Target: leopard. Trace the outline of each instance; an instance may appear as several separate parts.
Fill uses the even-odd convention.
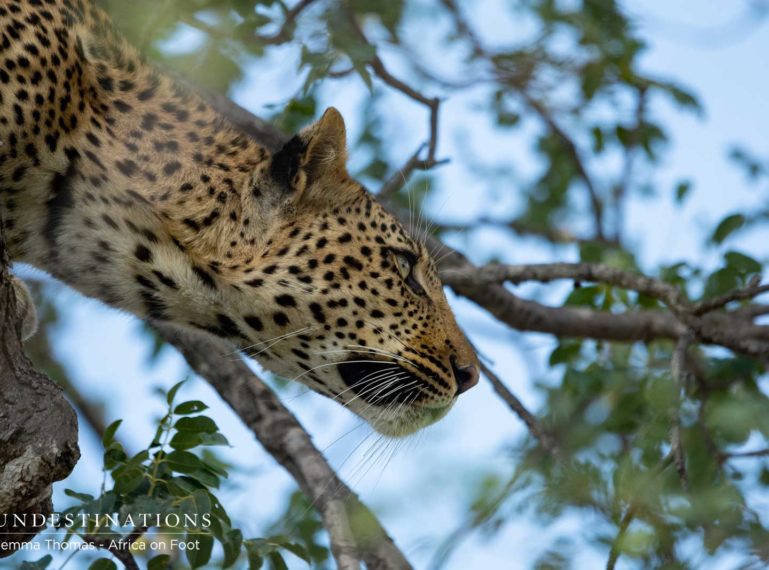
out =
[[[124,38],[104,10],[89,0],[4,0],[0,5],[0,215],[11,260],[40,269],[83,294],[150,322],[162,322],[221,338],[277,376],[296,381],[346,407],[385,437],[405,437],[445,417],[460,395],[479,382],[480,365],[475,351],[456,321],[428,247],[347,171],[347,130],[342,116],[333,106],[279,148],[271,150],[238,127],[195,90],[153,64]],[[25,286],[14,280],[27,337],[35,330],[34,305]]]

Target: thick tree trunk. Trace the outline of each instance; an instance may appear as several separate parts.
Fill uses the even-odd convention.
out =
[[[15,294],[11,283],[7,256],[0,223],[0,557],[10,556],[16,549],[13,545],[29,541],[45,527],[45,519],[52,511],[52,483],[68,476],[79,458],[77,420],[75,412],[64,397],[62,391],[51,379],[35,370],[23,352],[19,334]]]

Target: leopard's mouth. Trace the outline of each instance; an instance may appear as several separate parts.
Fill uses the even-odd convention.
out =
[[[385,407],[410,404],[419,400],[423,394],[419,387],[423,381],[416,375],[395,362],[373,360],[366,356],[343,362],[338,365],[339,372],[349,391],[358,399],[372,406]],[[348,401],[352,398],[344,398]]]

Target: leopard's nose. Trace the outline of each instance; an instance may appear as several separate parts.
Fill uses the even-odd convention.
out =
[[[473,364],[465,365],[461,365],[457,363],[456,359],[452,357],[451,364],[457,387],[456,395],[462,394],[477,384],[479,380],[479,371],[477,366]]]

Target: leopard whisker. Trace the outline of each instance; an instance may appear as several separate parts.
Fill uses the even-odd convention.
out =
[[[247,355],[248,357],[253,358],[269,350],[278,344],[295,336],[314,329],[316,327],[305,327],[305,328],[283,335],[276,337],[268,341],[264,341],[251,346],[256,346],[259,344],[270,343],[265,346],[261,347],[257,352],[249,352],[243,349],[243,353]]]
[[[332,366],[338,366],[339,362],[335,362],[331,363],[326,363],[315,366],[290,379],[292,381],[296,381],[300,378],[318,369],[327,367]],[[352,360],[346,362],[351,363],[359,363],[361,364],[366,363],[370,363],[381,364],[381,361],[373,360]]]
[[[382,385],[391,386],[399,380],[395,376],[397,372],[389,370],[380,377],[377,377],[371,380],[379,380],[381,383],[370,387],[367,387],[359,393],[355,393],[355,396],[346,402],[339,402],[345,407],[349,407],[354,402],[359,399],[363,399],[375,390],[380,389]],[[337,395],[342,395],[354,389],[352,387],[348,387]]]
[[[417,367],[416,364],[406,357],[402,355],[399,355],[387,350],[375,347],[371,347],[360,345],[349,344],[344,347],[352,347],[381,354],[392,358],[398,360],[405,361],[412,365],[412,366]],[[387,334],[393,334],[386,330]],[[400,341],[397,337],[393,337],[395,338]]]
[[[361,419],[356,424],[354,427],[348,430],[328,444],[321,450],[324,454],[333,446],[362,427],[362,426],[367,425],[365,421]]]
[[[398,375],[387,378],[382,385],[379,385],[357,394],[353,399],[344,404],[347,407],[356,400],[360,398],[367,404],[363,411],[367,411],[376,402],[367,402],[366,398],[371,397],[372,400],[385,397],[391,393],[389,392],[396,392],[401,388],[398,384],[400,380],[408,378],[408,375]],[[389,390],[387,394],[383,394],[384,390]]]
[[[351,399],[346,402],[340,402],[343,407],[348,407],[358,399],[362,399],[374,390],[379,389],[382,385],[374,385],[376,386],[368,387],[360,393],[356,393]],[[394,376],[397,372],[388,371],[382,378],[382,382],[389,386],[397,382],[397,380]],[[350,387],[340,393],[339,396],[353,389]]]
[[[251,345],[241,348],[239,348],[231,352],[221,355],[222,357],[231,356],[240,353],[246,353],[246,351],[257,346],[269,343],[275,340],[280,340],[315,329],[315,326],[307,326],[300,329],[264,340],[259,341]]]
[[[371,347],[367,347],[360,345],[343,345],[347,348],[355,348],[357,352],[361,352],[373,354],[380,354],[388,357],[400,362],[404,362],[416,367],[416,364],[407,358],[387,351]],[[345,354],[350,352],[349,350],[337,349],[330,349],[332,350],[314,351],[312,352],[316,354]]]
[[[378,380],[381,376],[386,378],[389,375],[397,373],[395,369],[400,368],[396,365],[394,365],[385,370],[378,370],[367,375],[357,382],[362,382],[371,378],[374,380]],[[339,397],[354,389],[354,386],[349,386],[337,394],[333,399],[335,400]],[[342,403],[342,405],[346,406],[356,398],[354,398],[346,403]]]
[[[382,387],[380,391],[375,394],[371,395],[372,402],[368,403],[367,407],[362,412],[366,411],[376,404],[373,400],[384,398],[394,393],[401,391],[405,392],[409,390],[413,387],[419,385],[420,381],[418,379],[401,386],[396,383],[399,380],[408,378],[408,375],[395,378],[394,382],[391,382],[389,386]],[[387,405],[383,411],[386,411],[394,404],[392,403]],[[384,390],[388,390],[387,393],[382,393]],[[393,403],[399,405],[401,404],[397,402]],[[419,395],[417,394],[414,399]]]

